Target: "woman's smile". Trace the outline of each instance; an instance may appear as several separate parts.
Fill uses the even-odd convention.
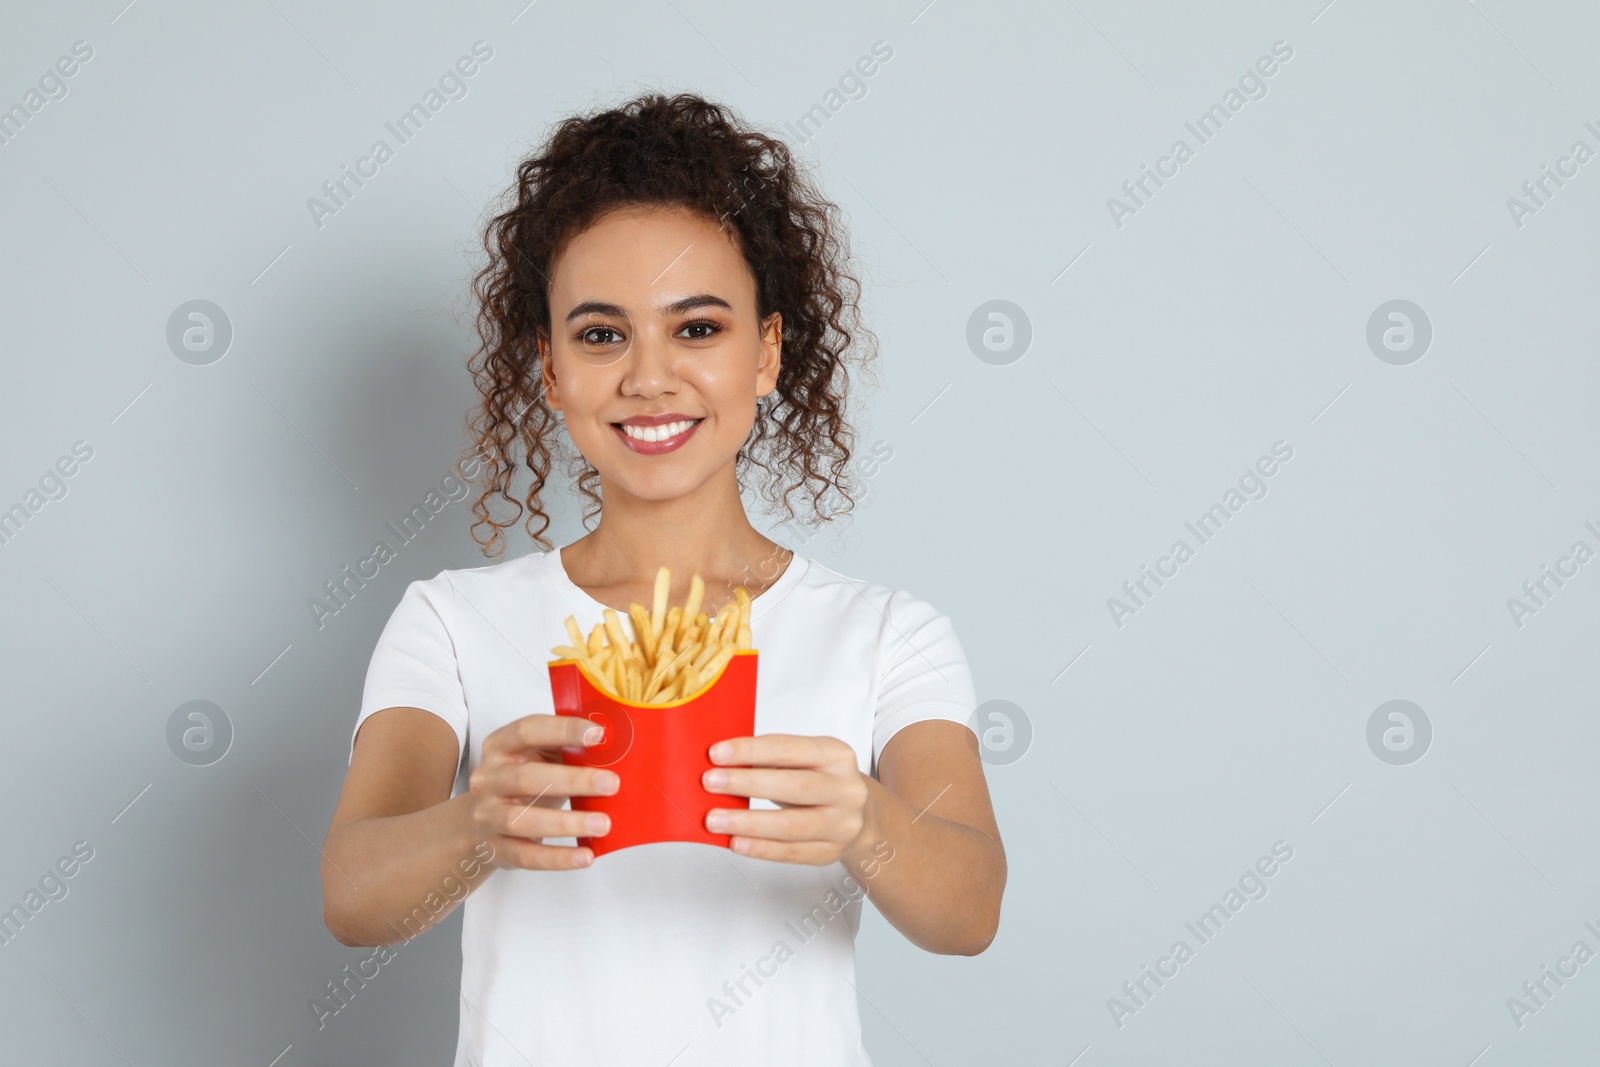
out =
[[[690,440],[702,419],[673,413],[658,416],[635,416],[610,426],[624,444],[634,452],[645,455],[656,455],[674,451]]]

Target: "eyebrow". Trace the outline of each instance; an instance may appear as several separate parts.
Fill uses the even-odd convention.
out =
[[[685,297],[661,307],[661,311],[667,315],[681,314],[700,307],[714,306],[734,310],[729,302],[713,294],[703,293]],[[619,305],[597,300],[586,300],[575,306],[566,317],[568,323],[581,316],[589,313],[621,317],[626,317],[626,313]]]

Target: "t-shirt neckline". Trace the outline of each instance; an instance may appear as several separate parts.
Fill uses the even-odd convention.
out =
[[[547,553],[547,576],[561,594],[588,617],[602,618],[606,610],[623,612],[600,602],[571,580],[566,571],[560,555],[561,550],[559,546]],[[783,598],[800,581],[811,560],[792,551],[791,559],[784,571],[774,583],[751,599],[751,622],[763,616]]]

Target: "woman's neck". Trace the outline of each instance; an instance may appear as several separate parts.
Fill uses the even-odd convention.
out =
[[[562,564],[571,580],[601,603],[620,608],[634,602],[649,604],[657,572],[662,565],[671,569],[673,590],[687,590],[692,575],[699,574],[706,585],[706,604],[715,607],[732,598],[734,587],[742,585],[756,597],[783,574],[793,554],[757,531],[749,521],[732,478],[725,487],[710,483],[697,493],[665,501],[643,499],[602,486],[603,511],[596,529],[561,550]]]

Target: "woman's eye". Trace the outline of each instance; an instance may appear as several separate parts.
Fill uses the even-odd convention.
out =
[[[586,330],[580,335],[580,339],[589,344],[603,345],[612,342],[613,339],[620,338],[619,332],[608,326],[592,327]],[[610,335],[596,337],[596,335]]]
[[[705,331],[690,334],[689,339],[699,340],[708,338],[721,331],[722,327],[715,323],[709,321],[701,320],[686,325],[682,330],[687,331]]]

